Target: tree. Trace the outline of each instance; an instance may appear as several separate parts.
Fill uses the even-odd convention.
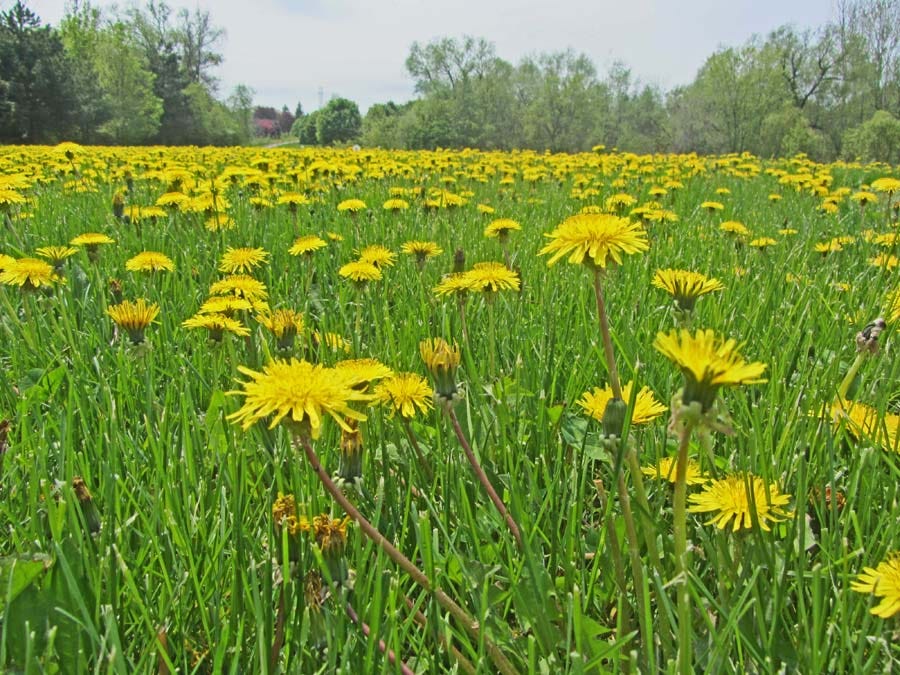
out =
[[[316,134],[317,142],[321,145],[329,145],[348,142],[356,139],[361,132],[362,120],[358,107],[355,103],[347,99],[338,97],[331,100],[324,108],[319,111],[316,122]]]
[[[159,129],[163,111],[162,100],[153,93],[154,75],[150,72],[142,53],[131,43],[128,28],[118,21],[102,32],[97,48],[97,68],[98,82],[104,94],[110,117],[100,128],[101,132],[116,144],[132,144],[145,143],[154,136]]]
[[[213,50],[225,36],[224,29],[212,26],[209,11],[201,11],[198,6],[192,13],[183,8],[178,15],[180,23],[174,34],[176,43],[180,46],[182,64],[190,82],[202,84],[213,93],[217,87],[217,79],[210,74],[210,69],[221,64],[223,56]]]
[[[300,144],[305,145],[318,145],[317,127],[317,123],[320,112],[321,111],[317,110],[301,118],[298,118],[299,126],[297,130],[297,134]]]
[[[19,0],[11,9],[0,13],[0,80],[3,84],[5,100],[1,107],[4,112],[0,120],[0,140],[16,142],[54,142],[71,134],[74,128],[75,95],[73,89],[73,65],[66,55],[59,33],[48,26],[42,26],[39,17]]]
[[[242,142],[247,140],[253,135],[253,110],[254,112],[253,99],[255,93],[253,89],[243,84],[239,84],[234,89],[227,102],[230,111],[236,122],[241,134]]]
[[[845,134],[843,146],[843,155],[848,159],[858,159],[869,162],[878,161],[894,164],[900,164],[900,120],[887,111],[876,111],[872,117],[862,124],[850,130]]]

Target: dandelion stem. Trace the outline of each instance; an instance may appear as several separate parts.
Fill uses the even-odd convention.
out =
[[[465,310],[466,297],[462,292],[457,295],[457,300],[461,325],[461,330],[463,341],[468,346],[468,337]]]
[[[346,513],[357,523],[364,535],[381,548],[389,558],[397,564],[411,579],[425,590],[433,594],[440,606],[453,616],[474,639],[483,641],[489,657],[497,670],[505,675],[517,673],[516,669],[494,642],[481,632],[479,623],[442,590],[433,586],[427,576],[407,558],[374,526],[362,515],[337,486],[324,469],[307,436],[299,436],[298,440],[316,475],[325,488]]]
[[[647,661],[650,665],[649,672],[657,670],[652,664],[652,634],[648,625],[644,592],[644,579],[641,555],[638,537],[631,508],[630,500],[623,472],[619,470],[617,480],[619,499],[622,510],[634,586],[636,611],[638,618],[642,644],[647,651]]]
[[[270,654],[270,662],[269,660],[270,671],[275,672],[278,661],[284,642],[284,630],[286,614],[286,609],[284,581],[282,580],[280,584],[279,596],[273,642]]]
[[[613,561],[616,584],[619,590],[621,601],[621,608],[619,612],[619,636],[627,635],[631,630],[630,606],[627,600],[627,584],[624,571],[624,565],[618,540],[617,531],[609,507],[609,501],[602,479],[595,479],[593,482],[598,494],[604,514],[604,525],[607,540]]]
[[[494,306],[494,298],[492,294],[486,294],[486,300],[488,307],[489,325],[490,373],[492,378],[497,376],[496,365],[496,332]]]
[[[680,434],[676,468],[673,509],[673,520],[677,599],[678,629],[678,660],[677,671],[683,675],[688,675],[693,672],[692,659],[692,629],[687,557],[686,508],[688,451],[693,425],[691,421],[685,420]]]
[[[594,286],[600,331],[609,375],[610,383],[614,398],[622,399],[622,394],[609,327],[602,290],[601,277],[602,271],[599,267],[594,270]]]
[[[462,670],[469,675],[475,675],[476,669],[472,664],[456,647],[449,643],[443,632],[437,632],[437,639],[441,645],[448,649]],[[419,610],[415,609],[415,605],[409,597],[404,595],[403,597],[406,604],[409,609],[414,611],[413,617],[417,624],[425,628],[427,627],[427,617]]]
[[[524,546],[520,530],[517,524],[501,499],[491,484],[486,474],[475,456],[473,451],[464,434],[454,410],[450,407],[448,413],[454,430],[468,460],[479,481],[492,502],[506,522],[520,549]]]

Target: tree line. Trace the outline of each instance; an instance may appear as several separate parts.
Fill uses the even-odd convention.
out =
[[[375,103],[363,117],[353,100],[335,97],[322,108],[305,115],[299,103],[293,111],[255,106],[253,90],[243,84],[221,99],[213,70],[221,61],[222,32],[202,10],[174,12],[161,0],[104,13],[85,0],[75,1],[57,27],[45,26],[21,1],[0,15],[0,140],[7,142],[53,142],[67,138],[87,143],[238,144],[258,135],[291,134],[307,145],[351,143],[394,148],[475,147],[487,149],[587,150],[599,144],[633,152],[750,152],[764,157],[802,153],[823,161],[841,157],[900,162],[900,0],[840,0],[833,21],[818,27],[783,26],[738,46],[720,48],[706,59],[692,82],[667,91],[637,79],[624,63],[615,63],[602,73],[587,55],[570,50],[532,55],[514,64],[498,56],[494,44],[481,37],[443,38],[410,47],[405,67],[415,84],[416,98],[406,103]]]

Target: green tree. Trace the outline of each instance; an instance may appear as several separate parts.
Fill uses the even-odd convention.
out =
[[[100,9],[87,2],[75,2],[68,6],[59,28],[61,39],[72,66],[74,100],[72,113],[78,139],[84,142],[97,142],[101,140],[100,128],[111,116],[107,99],[100,84],[97,66],[99,49],[104,23]]]
[[[857,159],[868,162],[879,161],[894,164],[900,164],[900,120],[889,112],[881,110],[875,112],[871,118],[862,124],[847,131],[844,137],[843,150],[844,157],[848,159]]]
[[[243,84],[238,84],[234,89],[228,100],[228,106],[237,124],[243,143],[252,138],[253,132],[254,90],[248,86]]]
[[[148,142],[158,132],[163,111],[162,100],[155,95],[153,90],[154,76],[150,71],[142,54],[131,41],[129,31],[123,23],[116,22],[103,31],[97,49],[97,66],[98,82],[104,94],[110,118],[99,127],[101,132],[116,144],[135,144]]]
[[[316,137],[319,145],[331,145],[337,143],[345,143],[357,139],[361,133],[362,119],[357,104],[345,98],[338,97],[331,100],[325,107],[320,110],[316,120]]]
[[[318,145],[317,127],[317,123],[320,112],[321,111],[317,110],[297,119],[299,129],[296,129],[296,134],[300,143],[304,145]]]
[[[74,89],[73,65],[65,53],[62,41],[57,31],[48,26],[42,26],[39,17],[18,0],[9,10],[0,13],[0,82],[5,93],[5,102],[0,108],[0,140],[11,142],[54,142],[70,135],[75,129],[74,114],[76,99]]]

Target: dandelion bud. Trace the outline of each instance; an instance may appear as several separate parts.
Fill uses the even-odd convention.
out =
[[[856,336],[856,344],[858,352],[866,351],[873,355],[878,353],[878,339],[881,333],[886,328],[886,323],[884,319],[879,317],[869,324],[860,332]]]
[[[324,560],[328,568],[332,581],[339,583],[345,581],[349,575],[344,555],[347,541],[347,527],[350,521],[349,516],[342,519],[333,519],[326,513],[313,518],[312,529],[316,542],[320,549]]]
[[[10,421],[9,420],[0,420],[0,459],[8,451],[8,436],[11,425]]]
[[[100,531],[101,523],[99,512],[90,492],[87,487],[84,481],[79,475],[72,479],[72,487],[79,504],[83,517],[89,533],[94,534]]]
[[[124,194],[120,191],[117,191],[114,195],[112,201],[112,211],[115,218],[120,221],[124,218],[125,202]]]
[[[363,444],[362,435],[356,420],[346,419],[348,429],[342,429],[340,444],[340,465],[339,474],[344,480],[353,481],[362,476],[362,462]]]
[[[454,260],[453,273],[461,273],[465,271],[465,254],[462,248],[458,248],[454,254]]]
[[[611,438],[621,438],[622,436],[628,407],[626,402],[620,398],[611,398],[608,402],[602,417],[601,424],[604,436]]]
[[[108,282],[108,288],[114,304],[121,304],[123,300],[122,287],[121,281],[115,278],[110,278]]]
[[[325,643],[327,633],[323,610],[329,595],[324,586],[321,574],[318,570],[313,569],[308,572],[304,578],[304,600],[310,621],[310,636],[313,644],[321,645]]]
[[[461,355],[457,344],[452,346],[441,338],[424,339],[420,344],[420,352],[424,362],[435,382],[435,399],[440,400],[447,405],[454,403],[459,397],[459,392],[456,382],[455,374],[460,362]]]
[[[308,521],[304,519],[298,519],[296,512],[296,503],[293,495],[285,495],[279,492],[277,498],[273,504],[272,511],[274,531],[279,538],[283,536],[281,532],[286,532],[288,539],[288,557],[291,562],[298,562],[300,555],[298,533],[309,528]]]

